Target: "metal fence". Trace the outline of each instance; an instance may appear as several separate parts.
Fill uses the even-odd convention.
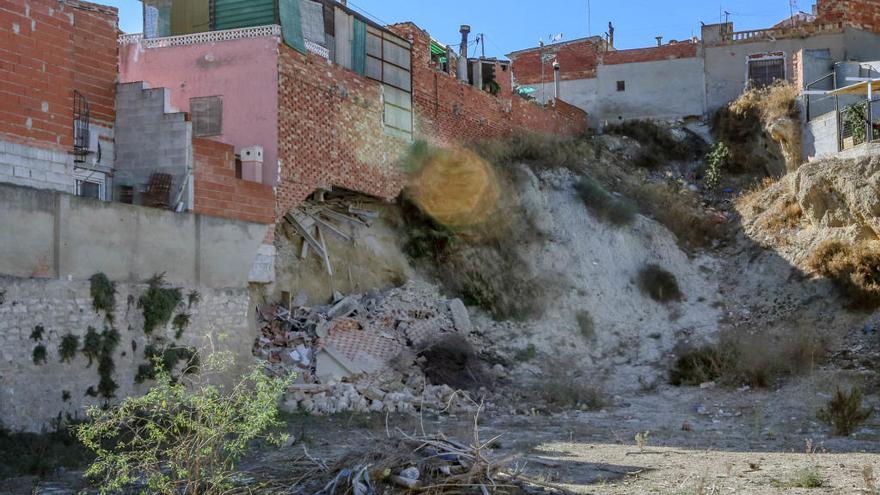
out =
[[[850,149],[861,144],[880,141],[880,98],[869,101],[864,100],[841,107],[839,114],[838,126],[839,130],[839,146],[840,150]]]

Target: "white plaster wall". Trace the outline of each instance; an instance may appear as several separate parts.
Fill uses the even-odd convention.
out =
[[[598,70],[598,108],[596,114],[603,122],[614,123],[624,120],[646,118],[664,120],[703,115],[705,111],[704,98],[704,66],[702,57],[611,65],[599,65]],[[617,81],[625,81],[625,91],[617,91]]]
[[[583,110],[588,113],[588,122],[591,127],[596,127],[600,121],[597,116],[598,106],[598,91],[597,93],[598,83],[597,79],[568,80],[560,82],[560,91],[562,100]],[[546,103],[554,98],[554,84],[551,82],[543,84],[543,94],[541,84],[526,85],[537,90],[532,94],[540,103]]]

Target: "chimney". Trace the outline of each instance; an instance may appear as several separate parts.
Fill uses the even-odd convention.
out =
[[[560,100],[560,66],[558,60],[553,61],[554,77],[554,100]]]
[[[462,37],[462,41],[460,47],[460,55],[458,63],[458,78],[460,81],[467,82],[468,80],[468,38],[470,31],[470,26],[466,25],[461,25],[460,30]]]
[[[263,148],[257,145],[242,148],[240,153],[242,173],[242,179],[248,181],[262,183],[263,176],[262,172],[263,160]]]
[[[662,46],[662,42],[663,36],[656,36],[655,38],[657,41],[657,47]]]

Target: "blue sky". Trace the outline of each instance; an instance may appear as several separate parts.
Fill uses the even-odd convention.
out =
[[[457,44],[459,24],[471,24],[473,33],[486,33],[486,55],[501,56],[512,51],[536,45],[540,37],[547,41],[551,35],[562,33],[565,41],[588,35],[588,0],[546,0],[542,2],[531,2],[496,0],[447,0],[441,1],[409,0],[349,0],[349,6],[366,13],[380,22],[391,23],[412,20],[443,43]],[[693,34],[699,35],[700,21],[708,23],[718,22],[722,11],[727,10],[737,30],[757,29],[771,26],[789,15],[791,0],[639,0],[590,0],[592,35],[605,33],[609,19],[615,23],[616,48],[633,48],[656,45],[655,36],[663,35],[665,39],[687,39]],[[127,32],[141,32],[141,3],[135,0],[95,0],[120,8],[121,28]],[[797,8],[809,12],[814,0],[797,0]],[[541,8],[527,8],[537,5]]]

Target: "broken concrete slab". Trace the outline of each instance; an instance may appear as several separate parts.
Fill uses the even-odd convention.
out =
[[[347,296],[334,305],[327,313],[329,319],[333,319],[341,317],[346,317],[350,315],[360,307],[358,299],[353,296]]]
[[[452,317],[454,328],[460,332],[467,333],[472,330],[472,324],[467,309],[464,304],[460,299],[452,299],[448,304]]]

